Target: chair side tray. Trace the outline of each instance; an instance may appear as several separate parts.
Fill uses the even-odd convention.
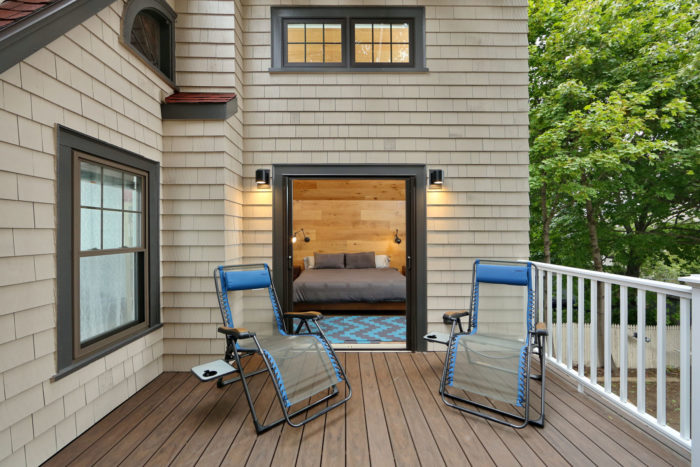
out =
[[[440,332],[433,332],[427,334],[423,336],[423,339],[427,341],[445,345],[448,345],[450,336],[450,333]]]
[[[224,360],[216,360],[200,365],[196,366],[191,369],[192,373],[201,381],[206,382],[237,371],[239,371]]]

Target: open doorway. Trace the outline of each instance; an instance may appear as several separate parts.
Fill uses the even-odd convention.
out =
[[[304,258],[317,260],[314,253],[342,255],[344,270],[349,253],[351,263],[370,261],[364,253],[374,252],[374,268],[355,268],[360,269],[377,269],[377,262],[394,270],[405,289],[405,299],[374,300],[373,304],[360,307],[356,304],[336,305],[336,309],[324,308],[323,329],[330,329],[326,317],[339,316],[352,316],[367,329],[378,316],[395,317],[404,339],[387,336],[375,340],[356,326],[355,338],[346,335],[335,347],[349,348],[425,350],[425,343],[421,337],[427,332],[426,209],[426,169],[424,165],[399,164],[395,165],[336,165],[330,164],[288,165],[272,165],[273,213],[273,278],[284,310],[319,308],[304,303],[307,299],[299,294],[294,302],[294,284],[309,268],[304,265]],[[391,210],[398,211],[390,216],[372,208],[373,200],[361,193],[374,190],[376,186],[382,186],[376,197],[394,205]],[[352,222],[349,208],[340,206],[324,208],[330,213],[324,218],[320,205],[330,202],[356,203],[358,220]],[[339,199],[328,200],[328,195],[322,193],[332,188],[345,193],[332,196]],[[329,233],[326,227],[333,222],[337,223],[337,234]],[[336,261],[336,266],[340,266],[340,256],[321,258],[322,261]],[[383,224],[371,224],[370,219],[389,220]],[[331,268],[326,267],[316,270],[328,276]],[[332,234],[343,238],[331,240]]]
[[[349,179],[297,179],[292,181],[292,218],[293,311],[318,311],[324,314],[323,327],[331,343],[338,347],[354,348],[363,347],[406,348],[406,301],[407,297],[406,262],[406,179],[368,179],[353,178]]]

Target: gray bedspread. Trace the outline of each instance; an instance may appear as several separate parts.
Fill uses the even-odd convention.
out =
[[[328,303],[333,302],[365,302],[406,301],[406,278],[394,268],[373,269],[312,269],[304,270],[294,282],[294,302]]]

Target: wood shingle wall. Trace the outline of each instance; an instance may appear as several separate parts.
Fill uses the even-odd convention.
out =
[[[163,330],[155,331],[55,382],[50,381],[56,373],[56,216],[56,124],[62,125],[157,161],[162,157],[162,126],[160,116],[160,101],[173,90],[119,42],[124,1],[119,0],[0,75],[0,465],[38,465],[162,372]]]
[[[528,119],[527,2],[523,0],[432,0],[424,2],[396,1],[390,5],[425,5],[427,73],[269,73],[270,62],[270,1],[252,0],[244,3],[245,110],[244,175],[252,178],[255,169],[277,163],[382,164],[420,163],[445,170],[444,190],[428,192],[428,317],[430,330],[440,329],[443,311],[467,308],[473,258],[528,258]],[[264,250],[271,240],[271,210],[258,208],[246,211],[245,236],[260,243],[245,244],[243,261],[271,260]],[[326,1],[323,6],[344,5],[348,2]],[[364,1],[361,5],[386,5],[382,2]],[[312,2],[290,2],[298,6]]]

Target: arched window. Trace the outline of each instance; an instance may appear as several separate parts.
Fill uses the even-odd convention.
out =
[[[123,41],[142,59],[170,81],[174,81],[175,60],[174,47],[174,23],[176,14],[164,0],[130,0],[125,8],[123,20]]]

